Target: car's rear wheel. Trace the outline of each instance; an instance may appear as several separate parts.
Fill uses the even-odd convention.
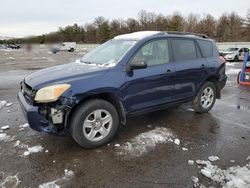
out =
[[[115,107],[107,101],[99,99],[95,99],[86,102],[78,106],[73,115],[71,119],[71,129],[70,127],[71,134],[75,141],[81,146],[85,148],[93,148],[101,146],[110,142],[117,132],[119,125],[119,119],[117,111]]]
[[[237,79],[237,83],[239,84],[240,83],[241,75],[241,70],[238,74]]]
[[[216,88],[214,83],[210,82],[205,82],[207,83],[204,83],[197,95],[193,101],[193,105],[192,105],[195,111],[199,113],[205,113],[209,111],[210,111],[214,104],[216,99]]]

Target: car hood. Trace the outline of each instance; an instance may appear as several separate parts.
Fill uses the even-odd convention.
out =
[[[76,63],[72,63],[61,65],[56,66],[38,71],[31,74],[27,76],[24,80],[26,84],[27,84],[34,89],[39,89],[42,87],[53,84],[68,83],[73,80],[76,79],[80,79],[84,77],[94,76],[94,75],[98,74],[102,74],[106,73],[109,68],[109,67],[100,66],[92,65],[88,65],[83,63],[77,62],[79,63],[74,62]]]

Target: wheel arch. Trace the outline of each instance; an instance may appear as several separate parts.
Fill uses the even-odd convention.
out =
[[[104,92],[100,93],[91,95],[81,98],[77,104],[73,106],[73,107],[70,111],[66,119],[66,127],[68,128],[70,127],[69,123],[72,116],[79,105],[84,103],[89,100],[96,99],[101,99],[111,103],[116,109],[118,113],[119,117],[120,123],[124,125],[125,123],[126,125],[126,115],[124,106],[122,102],[117,96],[112,93],[108,92]]]
[[[208,78],[203,82],[202,86],[205,82],[211,82],[215,84],[216,90],[216,98],[219,99],[221,98],[221,91],[219,82],[219,78],[215,76],[212,76]]]

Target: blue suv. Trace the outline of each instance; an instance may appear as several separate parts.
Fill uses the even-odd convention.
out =
[[[21,90],[18,94],[18,99],[30,126],[34,130],[64,135],[69,131],[76,142],[84,148],[94,148],[110,142],[117,132],[119,124],[126,124],[126,118],[162,109],[187,102],[192,102],[193,109],[198,113],[206,113],[213,107],[215,100],[221,98],[221,90],[225,85],[227,78],[225,74],[225,63],[219,56],[218,50],[213,40],[209,39],[204,35],[190,33],[143,31],[118,36],[94,49],[77,62],[57,66],[36,72],[26,77],[21,83]]]

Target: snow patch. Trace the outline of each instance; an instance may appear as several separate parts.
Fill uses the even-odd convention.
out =
[[[183,152],[184,151],[188,151],[188,149],[184,147],[182,147]]]
[[[14,147],[18,147],[20,144],[20,140],[17,140],[14,145]]]
[[[39,184],[39,188],[59,188],[61,187],[57,184],[56,184],[59,180],[60,182],[63,181],[68,180],[72,178],[74,176],[74,172],[71,170],[69,170],[65,169],[64,172],[64,176],[56,180],[50,182],[44,183],[40,185]]]
[[[192,160],[188,160],[188,164],[190,165],[194,165],[194,161]]]
[[[200,171],[202,175],[208,178],[217,183],[223,188],[249,188],[250,186],[250,162],[244,166],[243,167],[239,166],[233,166],[228,168],[224,170],[219,168],[218,166],[214,165],[209,161],[207,161],[197,160],[196,163],[199,164],[204,164],[205,166]],[[200,184],[198,184],[198,180],[197,182],[194,182],[194,187],[198,187],[195,185],[199,185],[201,187],[205,187],[204,185]]]
[[[231,74],[237,74],[242,70],[240,69],[234,69],[230,68],[230,69],[226,71],[226,74],[231,75],[229,74],[233,75]]]
[[[44,148],[40,145],[36,145],[38,146],[28,147],[27,146],[27,151],[26,151],[22,154],[25,156],[29,155],[33,153],[41,152]]]
[[[174,142],[176,145],[180,145],[180,140],[179,139],[175,139]]]
[[[169,142],[173,142],[174,136],[174,135],[171,130],[168,129],[163,127],[158,127],[154,129],[144,133],[142,133],[137,136],[119,147],[118,155],[123,155],[140,156],[146,153],[156,147],[157,143],[158,144]]]
[[[8,103],[4,106],[8,107],[13,105],[13,103]]]
[[[10,128],[10,126],[8,125],[4,125],[6,126],[1,126],[1,130],[6,130]]]
[[[29,127],[29,124],[27,123],[24,124],[20,125],[19,124],[19,128],[24,128]]]
[[[7,103],[7,101],[0,101],[0,109],[4,107]]]
[[[39,188],[60,188],[60,186],[56,184],[56,181],[51,181],[53,182],[49,182],[39,185]]]
[[[0,141],[7,142],[14,140],[12,139],[14,138],[10,136],[5,133],[0,133]]]
[[[209,161],[213,162],[219,160],[219,157],[217,156],[210,156],[208,157]]]
[[[17,175],[13,176],[10,176],[6,177],[1,183],[1,179],[0,182],[0,187],[5,188],[9,187],[14,188],[16,188],[20,182]]]

